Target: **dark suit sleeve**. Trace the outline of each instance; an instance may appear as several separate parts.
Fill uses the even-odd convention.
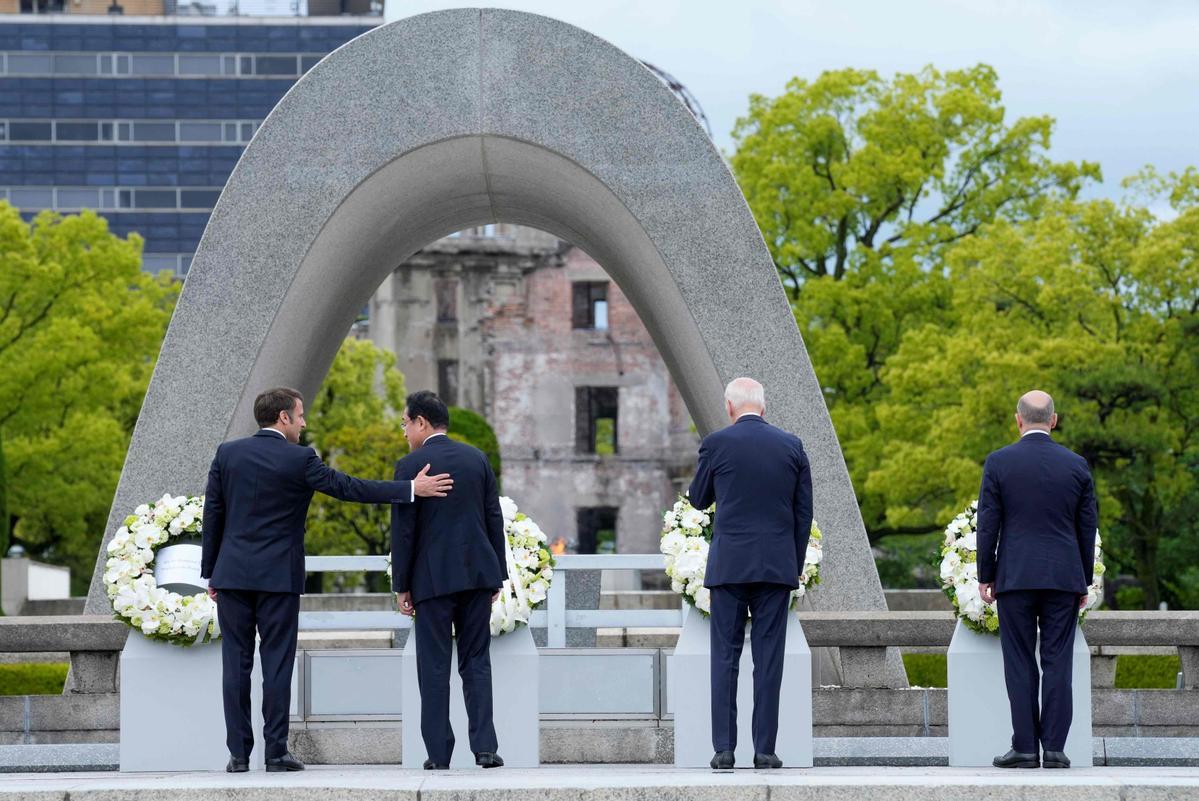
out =
[[[813,519],[813,497],[810,464],[801,444],[797,444],[799,455],[799,472],[797,479],[793,503],[795,522],[795,537],[799,572],[803,572],[807,547],[810,536]]]
[[[980,487],[976,520],[976,532],[978,579],[979,583],[991,583],[996,580],[997,568],[997,550],[1003,511],[1002,501],[994,466],[989,456],[984,465],[983,475]]]
[[[1084,476],[1082,492],[1080,496],[1076,513],[1076,531],[1086,582],[1088,587],[1092,584],[1094,576],[1094,551],[1098,525],[1097,508],[1093,478],[1089,468],[1084,467]]]
[[[485,480],[484,512],[488,538],[496,554],[504,576],[508,575],[505,551],[505,542],[504,521],[499,499],[496,477],[489,463],[484,456]]]
[[[310,449],[305,469],[305,480],[310,489],[344,501],[379,504],[409,504],[414,500],[412,481],[380,481],[361,479],[342,473],[324,464],[315,450]]]
[[[219,448],[210,467],[205,494],[202,522],[202,545],[201,578],[211,578],[222,542],[225,517],[225,509],[221,483],[221,455]]]
[[[712,505],[715,499],[714,482],[714,471],[712,461],[712,448],[707,438],[701,442],[698,454],[696,473],[688,492],[689,501],[693,507],[699,510],[705,510]]]
[[[411,577],[415,543],[417,503],[403,503],[391,505],[391,547],[392,569],[392,592],[409,592],[411,588]],[[395,478],[399,480],[411,473],[402,460],[396,463]]]

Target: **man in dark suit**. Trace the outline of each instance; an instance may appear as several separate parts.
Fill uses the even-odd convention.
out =
[[[369,481],[351,477],[326,466],[312,448],[298,446],[300,434],[305,426],[303,399],[295,389],[275,388],[260,394],[253,408],[260,429],[255,435],[219,445],[209,473],[204,503],[201,576],[209,580],[208,592],[216,601],[221,634],[223,670],[223,698],[230,758],[227,772],[246,772],[254,742],[250,714],[250,678],[254,660],[255,632],[261,637],[259,652],[262,671],[266,771],[302,770],[305,766],[287,751],[291,679],[297,640],[299,601],[305,579],[304,554],[305,518],[314,491],[343,500],[365,503],[398,503],[411,506],[416,497],[443,497],[453,483],[448,475],[429,476],[427,468],[408,481]]]
[[[752,615],[751,647],[754,666],[753,742],[755,768],[777,768],[783,765],[775,753],[786,631],[791,592],[798,587],[813,518],[810,465],[799,438],[764,422],[765,399],[762,385],[747,377],[732,380],[725,392],[726,411],[733,424],[706,437],[700,447],[696,475],[689,489],[690,503],[701,511],[716,502],[715,522],[704,581],[711,594],[711,702],[714,757],[710,765],[717,770],[732,770],[737,739],[736,692],[747,614]]]
[[[977,543],[979,591],[985,603],[998,602],[1002,654],[1013,729],[1012,749],[992,762],[998,768],[1036,768],[1040,763],[1040,747],[1045,768],[1068,768],[1070,763],[1063,750],[1072,719],[1073,648],[1079,608],[1085,604],[1093,575],[1097,512],[1092,476],[1084,459],[1052,441],[1050,433],[1058,421],[1050,395],[1034,390],[1020,398],[1015,417],[1021,440],[990,454],[985,461],[977,512]],[[1035,655],[1039,628],[1041,676]],[[1038,708],[1038,683],[1042,701]]]
[[[458,660],[469,724],[469,743],[477,764],[487,769],[502,766],[493,720],[491,669],[489,654],[491,608],[507,575],[503,519],[495,476],[485,455],[476,448],[450,439],[448,407],[434,394],[426,391],[408,396],[404,420],[406,437],[413,452],[396,464],[396,480],[406,479],[426,464],[455,476],[454,503],[424,498],[414,504],[392,506],[393,587],[400,612],[414,617],[421,702],[421,730],[427,753],[424,769],[448,769],[455,742],[449,718],[449,677],[453,640],[457,640]]]

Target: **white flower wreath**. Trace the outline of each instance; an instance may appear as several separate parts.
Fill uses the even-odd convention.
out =
[[[166,495],[153,505],[141,504],[125,519],[108,546],[103,581],[116,618],[151,638],[184,646],[207,642],[220,637],[215,603],[203,592],[192,595],[183,595],[158,587],[153,568],[156,551],[174,538],[196,538],[202,531],[203,497]]]
[[[493,637],[514,631],[520,625],[528,625],[532,612],[544,605],[554,574],[555,560],[546,545],[548,537],[533,520],[519,511],[516,503],[506,496],[500,496],[500,503],[504,520],[506,573],[508,577],[503,583],[499,597],[492,605],[490,628]],[[391,558],[388,554],[386,573],[389,579],[392,575]]]
[[[942,548],[939,574],[943,590],[954,606],[955,615],[971,630],[981,633],[998,634],[1000,622],[996,604],[986,604],[979,593],[976,522],[978,503],[976,499],[946,527]],[[1096,531],[1093,581],[1088,590],[1088,600],[1079,612],[1080,621],[1084,619],[1088,611],[1098,605],[1102,598],[1105,566],[1102,560],[1101,539]]]
[[[713,532],[712,524],[715,505],[705,511],[696,510],[685,497],[680,497],[671,509],[665,512],[663,530],[661,535],[660,550],[665,556],[665,570],[672,583],[672,589],[707,617],[710,613],[710,591],[703,586],[709,549]],[[820,564],[822,560],[822,534],[817,524],[813,521],[798,588],[792,592],[791,608],[797,610],[799,599],[820,582]]]

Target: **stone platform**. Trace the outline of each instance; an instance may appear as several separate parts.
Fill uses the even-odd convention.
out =
[[[540,801],[638,801],[695,799],[729,801],[885,798],[889,801],[959,801],[976,797],[995,801],[1037,799],[1085,799],[1089,801],[1168,801],[1199,796],[1199,770],[1176,768],[1095,768],[1060,771],[957,768],[819,768],[772,771],[738,770],[730,774],[715,774],[705,769],[680,769],[633,766],[560,766],[535,769],[502,769],[485,772],[462,770],[435,774],[389,767],[314,768],[297,774],[250,773],[236,776],[220,773],[160,774],[12,774],[0,778],[0,799],[17,798],[45,801],[131,801],[169,797],[178,801],[191,801],[286,798],[290,801],[335,801],[339,799],[404,801],[536,799]]]

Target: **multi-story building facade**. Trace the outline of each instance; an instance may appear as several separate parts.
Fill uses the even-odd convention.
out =
[[[439,241],[398,267],[369,305],[369,336],[397,353],[409,386],[437,388],[449,401],[482,412],[496,429],[504,462],[504,486],[543,527],[572,551],[655,551],[661,512],[693,469],[695,442],[687,414],[651,339],[618,287],[582,252],[538,231],[491,226]],[[0,0],[0,36],[0,195],[29,217],[45,208],[69,213],[91,208],[106,218],[113,232],[144,237],[144,267],[185,275],[216,199],[257,127],[287,90],[327,53],[380,23],[378,16],[264,18],[202,15],[228,11],[229,0],[186,4],[148,0]],[[311,14],[372,12],[371,0],[241,0],[236,8]],[[113,4],[124,13],[101,16]]]
[[[66,15],[0,14],[0,195],[28,215],[47,208],[67,212],[96,209],[117,234],[139,233],[145,240],[145,266],[151,270],[168,269],[185,274],[216,199],[257,126],[299,77],[330,51],[375,26],[377,19],[346,18],[140,17]],[[74,12],[76,0],[66,0],[63,6]]]
[[[656,550],[662,515],[694,471],[697,441],[686,408],[647,330],[622,292],[597,263],[580,250],[539,231],[495,225],[482,236],[473,231],[439,241],[397,268],[370,301],[369,338],[394,352],[410,388],[435,388],[447,401],[479,411],[493,423],[503,458],[503,486],[560,546],[571,552],[643,552]]]

